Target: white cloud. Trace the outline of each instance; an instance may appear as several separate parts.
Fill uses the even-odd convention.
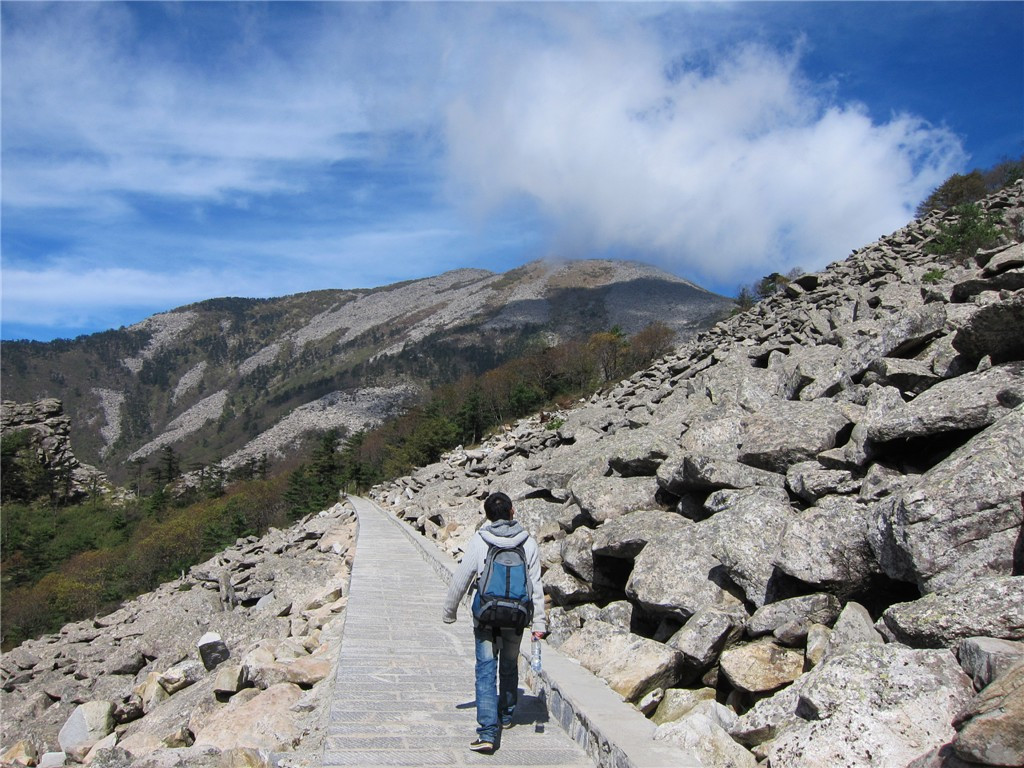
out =
[[[958,141],[948,132],[902,114],[876,125],[859,105],[831,103],[829,84],[813,84],[801,77],[799,51],[781,53],[754,46],[741,47],[709,68],[684,68],[670,79],[668,54],[634,28],[608,35],[576,27],[568,42],[504,52],[504,57],[486,72],[482,87],[453,104],[446,115],[454,196],[488,210],[508,200],[527,197],[558,226],[563,238],[556,246],[574,255],[612,247],[656,254],[663,264],[689,275],[722,282],[795,266],[816,268],[907,222],[915,204],[965,160]]]

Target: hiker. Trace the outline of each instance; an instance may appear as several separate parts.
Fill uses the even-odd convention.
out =
[[[488,523],[475,533],[453,577],[443,608],[443,622],[455,623],[458,605],[471,586],[476,585],[477,591],[473,604],[476,671],[477,739],[469,745],[474,752],[492,753],[501,728],[508,728],[512,725],[518,689],[518,655],[524,627],[530,625],[534,640],[546,636],[546,623],[538,546],[536,542],[519,523],[513,520],[514,512],[511,498],[500,492],[489,495],[483,505]],[[520,572],[524,577],[521,591],[526,594],[490,602],[487,576],[504,567],[501,584],[515,583]]]

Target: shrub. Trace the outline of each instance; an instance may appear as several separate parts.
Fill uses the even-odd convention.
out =
[[[955,260],[962,263],[974,256],[978,249],[990,246],[996,243],[1002,234],[1001,217],[997,214],[984,211],[974,202],[956,206],[952,209],[953,217],[951,221],[944,221],[939,224],[939,231],[932,241],[927,244],[925,249],[928,253],[953,256]]]

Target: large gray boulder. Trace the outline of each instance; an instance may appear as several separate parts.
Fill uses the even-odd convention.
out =
[[[953,745],[955,753],[964,760],[994,766],[1024,766],[1024,661],[1017,663],[975,697],[957,717],[954,722],[957,732]]]
[[[938,383],[904,406],[882,414],[876,414],[867,422],[868,438],[877,443],[901,439],[925,437],[942,433],[974,430],[990,425],[1005,415],[1007,411],[1024,402],[1024,362],[1011,362]]]
[[[711,553],[721,565],[727,578],[742,590],[746,600],[757,607],[777,598],[774,580],[774,565],[783,544],[786,526],[796,515],[784,493],[778,490],[754,488],[720,493],[718,497],[722,506],[712,518],[696,524],[697,535],[709,544]]]
[[[784,475],[792,465],[813,459],[821,452],[836,447],[844,430],[851,424],[842,410],[834,404],[823,401],[810,402],[780,400],[771,402],[760,410],[745,417],[742,422],[742,432],[738,460],[749,465]]]
[[[804,657],[801,651],[783,646],[771,640],[761,640],[756,642],[738,646],[723,652],[719,661],[721,672],[733,687],[747,693],[762,694],[774,691],[796,680],[803,673]]]
[[[730,610],[742,603],[732,592],[735,588],[728,578],[723,565],[712,552],[711,545],[702,534],[698,524],[691,524],[685,528],[669,531],[648,543],[636,557],[626,585],[627,597],[653,614],[669,614],[685,620],[702,608],[715,607]]]
[[[979,360],[986,356],[997,362],[1008,360],[1021,360],[1024,356],[1024,290],[1017,290],[1007,299],[982,308],[956,333],[952,343],[954,348],[969,360]]]
[[[893,605],[886,610],[878,623],[883,631],[897,641],[916,647],[937,648],[953,648],[963,639],[980,635],[1011,640],[1024,640],[1024,576],[987,578],[968,583],[959,588],[927,595],[918,600]]]
[[[1024,475],[1024,407],[1017,407],[927,472],[908,491],[878,503],[869,539],[883,570],[894,579],[915,582],[926,592],[937,591],[980,577],[1012,574],[1014,565],[1014,554],[1024,517],[1020,502],[1021,480]]]
[[[795,713],[802,721],[783,729],[767,749],[771,764],[793,768],[815,768],[826,765],[881,768],[903,766],[930,749],[950,741],[954,734],[951,722],[973,694],[973,687],[949,651],[913,650],[903,646],[865,644],[827,660],[810,672],[800,684]]]
[[[830,594],[818,593],[812,595],[800,596],[786,599],[760,607],[748,619],[745,626],[746,632],[753,638],[776,632],[781,627],[794,624],[821,624],[831,627],[839,616],[841,608],[838,598]]]
[[[636,701],[651,690],[669,687],[677,682],[681,661],[680,653],[665,645],[625,631],[600,620],[593,620],[587,622],[579,632],[573,634],[561,647],[561,651],[578,660],[583,666],[608,682],[610,687],[629,701]]]
[[[1024,642],[985,637],[974,637],[961,640],[956,649],[956,655],[962,667],[972,678],[976,690],[980,690],[999,677],[1015,664],[1024,660]]]
[[[722,650],[741,636],[746,612],[737,606],[735,610],[729,611],[707,608],[700,609],[668,640],[667,644],[682,653],[682,683],[688,683],[695,679],[714,664]]]
[[[62,751],[81,760],[96,743],[113,731],[114,727],[113,714],[113,704],[108,701],[89,701],[76,707],[58,734],[58,742]]]
[[[805,583],[844,597],[861,592],[880,571],[868,538],[868,508],[854,499],[842,497],[829,497],[820,501],[818,505],[802,512],[788,520],[774,564],[783,572]]]

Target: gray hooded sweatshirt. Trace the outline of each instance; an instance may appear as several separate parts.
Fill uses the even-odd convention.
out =
[[[491,543],[506,547],[522,545],[526,557],[534,607],[532,632],[546,632],[546,621],[539,553],[537,543],[518,522],[501,520],[489,523],[476,532],[470,541],[468,548],[452,579],[443,608],[443,620],[446,624],[455,622],[459,604],[472,585],[476,583],[483,571],[488,550]]]

